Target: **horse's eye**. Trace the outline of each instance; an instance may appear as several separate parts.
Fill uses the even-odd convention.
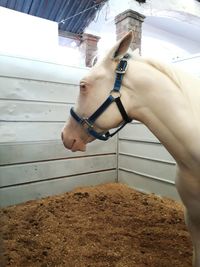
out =
[[[81,84],[80,87],[80,89],[86,89],[86,85],[85,84]]]
[[[86,84],[84,83],[80,83],[80,90],[83,92],[85,92],[87,88]]]

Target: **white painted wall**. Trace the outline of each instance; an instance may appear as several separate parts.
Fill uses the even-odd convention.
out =
[[[57,23],[42,19],[29,15],[8,9],[6,8],[0,7],[0,34],[1,38],[0,47],[0,52],[7,53],[11,53],[20,56],[30,56],[34,57],[47,56],[57,47],[58,40],[57,39]]]
[[[135,121],[126,126],[119,134],[118,169],[119,167],[118,176],[119,182],[124,183],[140,191],[151,193],[154,193],[158,195],[165,196],[175,199],[179,199],[175,186],[176,165],[174,160],[155,136],[148,130],[146,126],[139,122]]]
[[[55,22],[33,16],[1,7],[0,8],[0,34],[1,38],[0,45],[0,53],[17,56],[38,59],[40,60],[56,62],[60,64],[67,64],[75,66],[84,66],[84,60],[76,47],[69,49],[63,46],[59,46],[58,37],[58,24]]]
[[[117,174],[116,168],[117,164],[116,157],[116,138],[112,139],[103,146],[101,142],[95,142],[89,145],[87,152],[83,153],[73,153],[65,149],[62,143],[60,135],[62,127],[69,115],[69,110],[75,101],[79,88],[79,81],[83,75],[87,72],[87,68],[77,68],[61,64],[28,58],[24,58],[0,54],[0,206],[5,206],[23,202],[31,199],[35,199],[68,191],[76,187],[91,185],[108,182],[114,182]]]

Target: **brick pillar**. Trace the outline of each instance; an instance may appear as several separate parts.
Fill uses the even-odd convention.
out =
[[[81,41],[80,49],[81,51],[85,56],[85,64],[87,67],[91,67],[92,63],[92,60],[96,54],[97,50],[97,45],[100,38],[101,37],[97,36],[91,34],[83,33]]]
[[[127,33],[128,31],[132,30],[134,35],[132,44],[131,45],[131,49],[135,50],[133,49],[139,48],[139,51],[141,51],[141,42],[142,24],[143,20],[144,22],[145,16],[137,12],[130,9],[121,13],[115,17],[115,21],[116,29],[117,40],[118,40],[123,37],[123,35]]]

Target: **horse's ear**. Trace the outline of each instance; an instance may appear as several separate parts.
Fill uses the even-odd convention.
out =
[[[111,50],[109,54],[112,57],[110,58],[116,60],[124,56],[127,52],[129,48],[133,38],[133,32],[131,31],[129,31],[126,35],[117,42]]]

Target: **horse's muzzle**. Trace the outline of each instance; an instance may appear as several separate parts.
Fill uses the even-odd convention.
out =
[[[71,150],[73,152],[80,151],[84,152],[86,149],[86,145],[81,139],[77,138],[71,138],[67,135],[66,134],[67,138],[65,138],[65,134],[63,130],[61,133],[61,137],[63,144],[65,148]]]

